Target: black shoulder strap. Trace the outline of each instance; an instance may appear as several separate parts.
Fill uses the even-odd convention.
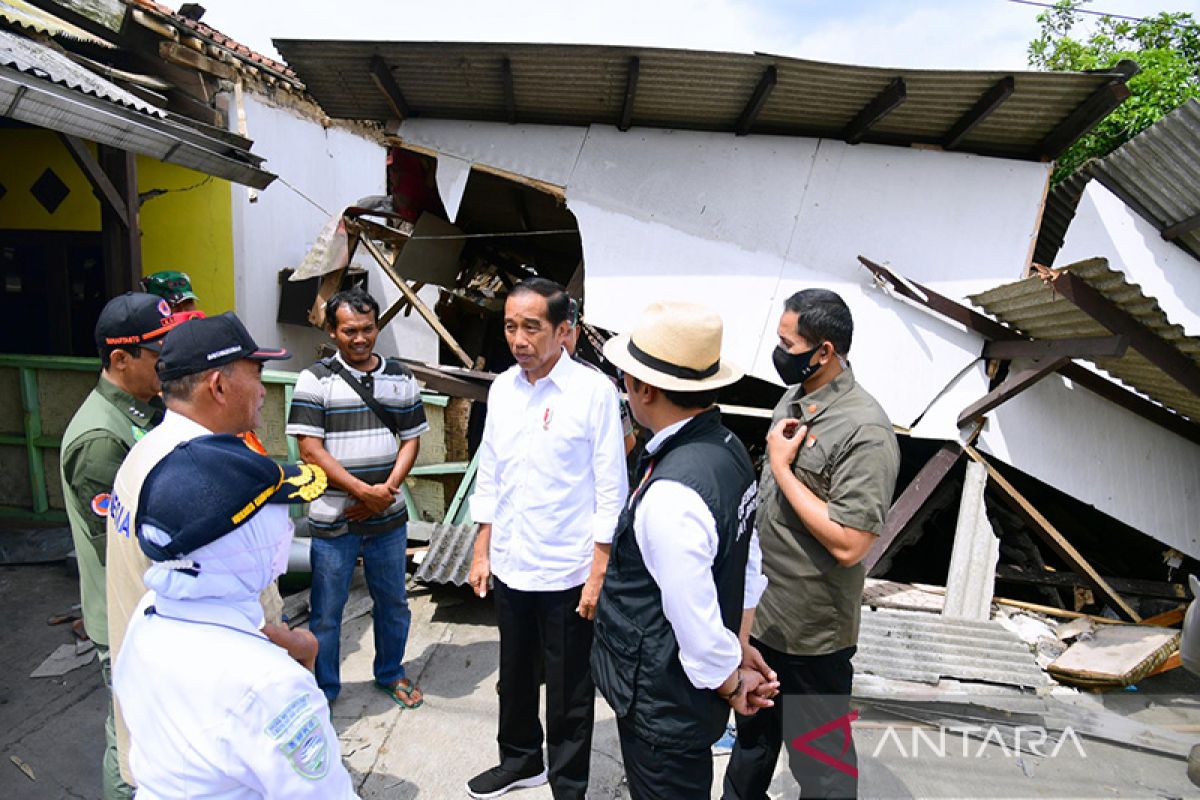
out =
[[[399,435],[399,429],[391,414],[387,412],[371,393],[349,372],[345,369],[336,356],[329,358],[325,362],[329,369],[343,379],[360,397],[386,427],[390,430],[393,435]],[[384,357],[380,356],[382,367]]]

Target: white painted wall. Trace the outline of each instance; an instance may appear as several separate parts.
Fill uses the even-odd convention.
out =
[[[378,143],[349,131],[324,126],[293,111],[269,105],[266,100],[247,94],[243,98],[249,137],[255,141],[254,151],[267,159],[265,167],[280,177],[251,202],[247,187],[232,186],[232,199],[236,309],[257,342],[283,345],[294,353],[293,359],[280,367],[297,371],[313,361],[316,347],[329,339],[327,333],[314,329],[275,322],[280,289],[277,278],[280,269],[297,266],[330,216],[364,196],[386,193],[386,150]],[[379,352],[437,362],[437,336],[415,315],[397,318],[382,333],[377,346]],[[364,252],[355,261],[370,269],[370,290],[385,309],[401,293]],[[436,288],[428,289],[422,296],[429,302],[436,301]]]
[[[1200,262],[1177,245],[1164,240],[1154,226],[1128,207],[1115,195],[1094,179],[1087,185],[1055,262],[1056,268],[1099,255],[1107,258],[1112,269],[1124,272],[1130,281],[1140,285],[1144,294],[1156,299],[1170,321],[1183,326],[1187,336],[1200,336]]]

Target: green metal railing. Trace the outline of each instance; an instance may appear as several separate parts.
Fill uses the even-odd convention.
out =
[[[61,446],[61,437],[44,434],[43,411],[41,406],[39,374],[60,372],[88,372],[99,376],[100,363],[98,358],[0,354],[0,369],[16,369],[23,417],[21,434],[0,433],[0,446],[21,447],[25,449],[32,507],[14,505],[11,497],[0,497],[0,518],[53,522],[66,522],[66,511],[51,508],[45,463],[45,450],[58,450]],[[272,370],[265,370],[261,377],[266,386],[281,385],[283,389],[282,419],[285,419],[292,401],[297,373]],[[470,465],[464,461],[442,464],[427,464],[414,467],[410,477],[427,477],[468,473]],[[428,406],[446,407],[449,400],[445,395],[422,391],[422,400]],[[285,436],[287,460],[299,461],[299,447],[294,437]],[[413,517],[420,518],[408,487],[404,486],[403,491]],[[62,420],[64,429],[67,420]]]

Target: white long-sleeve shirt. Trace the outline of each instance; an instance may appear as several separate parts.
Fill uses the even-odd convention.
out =
[[[681,664],[692,685],[702,689],[715,689],[723,683],[741,662],[741,649],[737,635],[724,626],[718,602],[717,588],[712,579],[712,565],[720,548],[715,519],[698,493],[679,482],[662,479],[652,483],[646,490],[634,516],[634,534],[647,568],[661,590],[664,613],[674,632],[679,646]],[[756,529],[752,534],[749,557],[746,569],[743,609],[755,608],[768,580],[762,573],[760,546]],[[648,452],[655,454],[690,418],[669,426],[656,434],[647,445]]]
[[[473,521],[492,524],[490,555],[492,573],[511,588],[523,591],[560,591],[585,583],[591,568],[595,543],[610,543],[628,488],[623,439],[616,391],[603,374],[575,362],[563,350],[549,375],[531,385],[518,365],[496,377],[490,390],[475,490],[470,502]]]

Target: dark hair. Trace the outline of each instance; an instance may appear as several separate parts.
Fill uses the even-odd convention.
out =
[[[202,384],[211,372],[218,371],[228,376],[232,371],[236,362],[167,380],[161,380],[161,391],[164,401],[168,402],[174,400],[186,402],[191,399],[198,386]]]
[[[797,333],[814,347],[827,340],[832,343],[836,352],[841,355],[847,355],[851,346],[853,330],[853,321],[849,308],[838,294],[825,289],[808,289],[796,293],[785,300],[784,309],[797,314]]]
[[[716,403],[718,395],[718,389],[709,389],[689,392],[674,390],[668,390],[656,387],[667,400],[679,408],[687,410],[709,408]],[[630,375],[636,390],[646,383]]]
[[[337,311],[343,304],[349,306],[354,312],[363,313],[373,312],[374,318],[378,322],[380,311],[379,304],[371,295],[360,287],[355,287],[335,293],[325,304],[325,326],[330,330],[336,329]]]
[[[515,285],[509,294],[510,297],[525,293],[535,293],[545,298],[547,302],[548,319],[551,325],[556,328],[561,323],[569,320],[571,300],[563,286],[551,280],[540,277],[533,277],[524,280]]]
[[[103,369],[108,369],[111,365],[111,357],[113,352],[117,350],[122,350],[129,354],[134,358],[140,358],[142,349],[139,345],[122,344],[121,345],[103,346],[99,348],[99,353],[101,360]]]

